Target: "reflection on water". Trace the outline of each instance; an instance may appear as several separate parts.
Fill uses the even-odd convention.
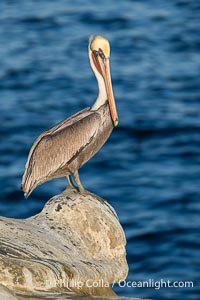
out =
[[[88,35],[99,33],[104,35],[112,42],[111,65],[113,82],[119,114],[119,123],[105,147],[86,165],[80,171],[80,175],[86,188],[107,199],[117,211],[127,237],[127,256],[130,270],[128,280],[136,280],[161,279],[179,281],[194,280],[194,288],[162,289],[120,288],[116,286],[115,290],[120,295],[132,297],[144,297],[158,299],[196,299],[200,291],[198,283],[199,265],[200,154],[200,83],[199,76],[200,58],[199,21],[200,3],[194,0],[156,1],[106,1],[96,2],[88,0],[83,3],[79,0],[72,3],[66,0],[49,1],[43,0],[38,2],[21,0],[17,1],[4,1],[0,2],[0,59],[1,63],[0,74],[1,123],[0,132],[0,184],[1,192],[0,215],[22,218],[32,215],[41,210],[47,199],[63,190],[66,184],[66,179],[54,180],[36,189],[28,200],[24,199],[20,189],[21,178],[28,152],[35,138],[43,131],[75,112],[93,103],[97,93],[97,86],[88,64],[87,51]]]

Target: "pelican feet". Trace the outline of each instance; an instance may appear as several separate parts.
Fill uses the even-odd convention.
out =
[[[79,177],[78,170],[74,172],[74,180],[77,185],[78,186],[74,185],[74,184],[71,176],[73,175],[68,175],[66,176],[67,178],[68,184],[68,188],[76,189],[78,192],[83,193],[85,192],[85,190],[81,182]]]

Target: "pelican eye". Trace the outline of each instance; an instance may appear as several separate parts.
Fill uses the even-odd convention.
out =
[[[99,51],[95,50],[92,51],[96,58],[99,54]]]
[[[105,59],[105,56],[102,50],[102,49],[99,48],[99,51],[98,51],[101,58],[104,59]]]

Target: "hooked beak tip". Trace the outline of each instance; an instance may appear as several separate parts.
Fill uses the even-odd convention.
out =
[[[114,122],[114,123],[115,128],[118,124],[118,119],[115,119]]]

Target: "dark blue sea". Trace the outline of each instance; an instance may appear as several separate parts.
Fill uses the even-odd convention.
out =
[[[193,282],[193,287],[149,288],[120,287],[115,284],[115,290],[120,296],[152,298],[156,300],[177,299],[198,300],[200,296],[200,2],[196,0],[153,1],[137,0],[110,1],[26,0],[1,0],[0,5],[0,193],[0,215],[17,218],[25,218],[39,212],[50,197],[63,191],[66,186],[66,179],[56,179],[37,188],[28,199],[24,198],[20,188],[24,167],[30,147],[40,133],[74,113],[92,104],[97,96],[97,83],[89,66],[87,49],[90,34],[103,34],[111,41],[111,66],[113,85],[119,116],[119,125],[113,132],[109,140],[98,154],[79,170],[84,187],[104,198],[115,208],[126,234],[127,242],[127,258],[130,270],[127,281],[162,281],[181,282],[188,281]]]

